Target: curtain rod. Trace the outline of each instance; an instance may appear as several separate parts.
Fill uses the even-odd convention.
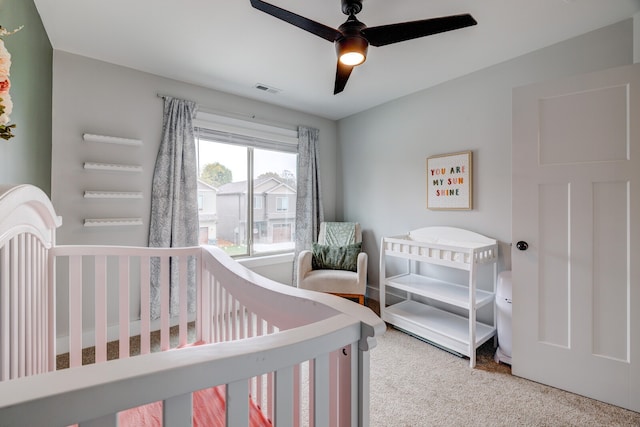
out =
[[[227,111],[223,111],[210,107],[205,106],[198,104],[200,110],[207,113],[216,114],[225,117],[254,121],[261,124],[274,126],[291,130],[298,131],[298,127],[294,125],[286,124],[275,121],[260,118],[260,117],[254,114],[248,115],[250,114]],[[157,98],[163,98],[168,97],[180,99],[185,99],[183,98],[165,94],[157,93]]]

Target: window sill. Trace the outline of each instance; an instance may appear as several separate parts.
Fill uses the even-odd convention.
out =
[[[248,268],[252,268],[293,262],[294,256],[294,252],[289,253],[275,254],[271,255],[257,256],[249,258],[242,258],[236,259],[238,262]]]

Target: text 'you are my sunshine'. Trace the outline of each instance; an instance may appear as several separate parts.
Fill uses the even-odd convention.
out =
[[[438,197],[445,196],[460,196],[460,186],[464,184],[464,176],[466,172],[465,165],[457,166],[435,168],[431,168],[429,172],[433,187],[435,190],[434,194]]]

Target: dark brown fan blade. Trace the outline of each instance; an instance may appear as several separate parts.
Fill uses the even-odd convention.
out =
[[[345,65],[338,61],[337,66],[335,83],[334,90],[334,95],[339,93],[343,91],[354,67],[352,66]]]
[[[476,20],[469,14],[456,15],[415,21],[386,25],[366,28],[362,29],[362,33],[372,46],[381,46],[449,31],[475,25],[477,24]]]
[[[270,4],[260,0],[250,0],[252,6],[257,9],[311,33],[332,42],[342,35],[338,30],[332,28],[304,17]]]

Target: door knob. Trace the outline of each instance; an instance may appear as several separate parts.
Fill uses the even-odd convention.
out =
[[[528,249],[528,243],[524,241],[518,241],[516,244],[517,249],[524,251]]]

